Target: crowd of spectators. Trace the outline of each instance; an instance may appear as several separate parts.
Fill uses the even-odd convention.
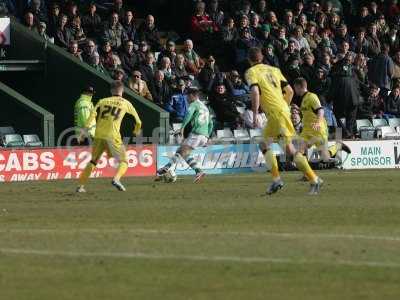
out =
[[[265,63],[280,68],[290,84],[298,77],[303,77],[307,80],[310,90],[318,95],[325,110],[329,125],[342,127],[346,138],[352,138],[355,133],[355,119],[362,118],[400,117],[400,40],[398,31],[400,24],[400,7],[395,0],[382,1],[328,0],[317,1],[287,0],[276,1],[272,0],[230,0],[192,1],[192,15],[181,14],[187,21],[187,30],[174,39],[163,38],[154,15],[137,16],[134,8],[126,6],[123,0],[114,0],[113,4],[105,9],[102,1],[94,1],[84,6],[71,1],[55,1],[31,0],[19,19],[29,29],[38,33],[45,39],[63,48],[77,59],[88,64],[98,71],[125,82],[133,91],[170,112],[172,122],[180,122],[184,117],[188,109],[186,90],[191,84],[200,86],[220,125],[233,127],[252,126],[248,93],[249,88],[244,79],[244,73],[248,67],[247,54],[251,47],[259,47],[263,49]],[[3,8],[15,13],[12,0],[1,1]],[[294,114],[293,121],[298,125],[299,118]],[[299,99],[294,99],[294,104],[300,106]]]

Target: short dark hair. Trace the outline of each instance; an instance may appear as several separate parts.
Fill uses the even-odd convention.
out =
[[[261,49],[257,47],[252,47],[254,48],[250,48],[248,55],[248,57],[251,62],[262,62],[263,58],[262,51]]]
[[[117,80],[113,81],[110,85],[110,89],[111,91],[115,91],[116,90],[124,87],[124,86],[123,82],[119,80]]]
[[[300,86],[304,88],[307,88],[307,82],[305,78],[300,77],[294,80],[294,85]]]
[[[191,87],[187,89],[187,94],[190,95],[195,95],[195,96],[199,95],[199,89],[196,87]]]

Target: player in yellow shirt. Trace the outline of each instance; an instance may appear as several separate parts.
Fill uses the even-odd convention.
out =
[[[301,97],[301,108],[303,128],[300,135],[301,141],[301,150],[304,154],[305,150],[315,145],[320,153],[323,162],[328,163],[334,158],[339,150],[342,150],[348,153],[351,152],[350,148],[342,142],[337,142],[328,148],[328,127],[324,115],[324,110],[317,95],[308,91],[307,81],[303,78],[299,78],[294,81],[294,89],[297,96]]]
[[[111,156],[119,160],[119,164],[117,172],[112,181],[112,185],[120,191],[127,191],[120,181],[121,177],[126,173],[128,166],[125,147],[124,147],[120,133],[120,128],[122,120],[127,113],[133,116],[135,120],[135,126],[133,134],[138,135],[141,129],[141,121],[133,105],[127,100],[123,98],[124,87],[122,81],[114,81],[111,85],[111,92],[112,96],[107,98],[101,99],[96,105],[89,118],[86,123],[88,127],[97,116],[97,123],[92,150],[92,159],[81,174],[78,187],[76,192],[85,192],[84,186],[87,182],[90,175],[103,153],[106,152],[108,156]]]
[[[272,143],[282,139],[286,146],[286,151],[294,157],[294,161],[298,169],[302,171],[310,183],[310,190],[309,194],[313,195],[318,194],[323,182],[314,172],[311,168],[305,156],[296,150],[292,142],[292,138],[296,135],[295,130],[291,122],[289,105],[293,96],[293,91],[285,78],[279,69],[262,63],[263,56],[260,48],[251,48],[249,51],[249,59],[251,66],[246,73],[246,79],[251,88],[251,92],[252,108],[255,122],[257,122],[256,115],[260,106],[262,110],[266,113],[268,121],[264,131],[265,142],[260,143],[260,148],[265,157],[266,163],[270,168],[273,179],[273,182],[267,190],[267,194],[272,194],[283,188],[283,182],[280,176],[277,159],[271,147]],[[254,124],[255,128],[259,124]]]

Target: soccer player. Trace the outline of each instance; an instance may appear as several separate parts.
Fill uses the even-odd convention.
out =
[[[197,148],[206,146],[213,129],[213,123],[210,117],[209,111],[206,105],[199,100],[199,90],[193,87],[188,89],[188,95],[189,107],[188,112],[183,121],[181,129],[181,135],[184,136],[185,129],[188,125],[192,127],[189,136],[184,140],[179,148],[171,159],[169,163],[157,171],[158,180],[170,170],[174,169],[181,158],[183,158],[186,162],[196,173],[194,183],[198,182],[206,175],[197,164],[197,163],[191,155],[192,151]]]
[[[293,96],[293,91],[287,81],[278,68],[272,67],[262,63],[263,56],[260,48],[251,48],[249,51],[249,59],[251,66],[246,73],[246,79],[251,88],[252,111],[255,117],[258,112],[259,106],[266,113],[268,121],[264,131],[265,142],[260,143],[260,148],[264,155],[267,166],[270,166],[273,181],[267,190],[267,194],[271,195],[283,188],[284,184],[280,176],[277,159],[270,145],[279,139],[283,139],[287,152],[293,156],[296,166],[307,178],[310,183],[310,195],[318,194],[323,182],[314,172],[311,168],[305,156],[296,150],[292,142],[292,138],[296,135],[295,130],[291,121],[289,105]],[[258,120],[254,117],[255,122]]]
[[[90,175],[104,151],[105,153],[119,160],[119,164],[117,172],[112,181],[112,185],[120,191],[127,191],[120,181],[121,177],[126,173],[128,166],[125,147],[124,147],[120,133],[120,129],[121,123],[126,113],[131,115],[135,118],[134,136],[138,135],[141,129],[142,123],[133,105],[127,100],[123,98],[124,87],[122,81],[114,81],[110,88],[112,96],[107,98],[102,99],[97,103],[86,124],[86,128],[97,116],[97,123],[92,150],[92,159],[81,174],[79,180],[79,185],[76,191],[80,193],[86,192],[84,186],[87,182]]]
[[[301,104],[300,108],[302,115],[303,128],[300,136],[301,140],[300,147],[300,152],[305,153],[306,149],[315,146],[321,154],[322,161],[326,163],[330,163],[340,149],[348,153],[351,152],[349,147],[343,143],[339,142],[329,147],[328,146],[328,129],[324,114],[324,110],[317,95],[308,91],[307,81],[303,78],[297,78],[294,82],[294,89],[297,96],[301,97]],[[332,165],[335,165],[335,160]]]

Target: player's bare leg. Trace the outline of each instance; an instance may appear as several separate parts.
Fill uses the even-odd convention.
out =
[[[298,169],[303,172],[304,176],[307,178],[310,183],[310,190],[309,194],[314,195],[318,194],[320,190],[323,183],[322,179],[319,178],[315,173],[310,166],[306,157],[300,152],[296,150],[292,142],[291,142],[287,144],[286,148],[288,153],[294,156],[294,162],[295,162]]]
[[[170,162],[166,165],[157,171],[158,178],[155,180],[157,180],[170,169],[175,167],[181,158],[186,161],[186,162],[196,173],[194,181],[196,183],[200,181],[205,175],[205,173],[198,167],[197,163],[194,159],[194,158],[189,155],[193,152],[193,148],[187,145],[181,145],[173,157],[170,158]]]
[[[273,139],[268,139],[267,141],[263,142],[260,143],[259,146],[265,158],[266,164],[269,168],[272,176],[272,180],[273,180],[271,184],[268,188],[267,190],[267,194],[270,195],[277,192],[278,191],[283,188],[284,184],[280,176],[278,164],[276,156],[273,152],[271,146],[273,142]]]

